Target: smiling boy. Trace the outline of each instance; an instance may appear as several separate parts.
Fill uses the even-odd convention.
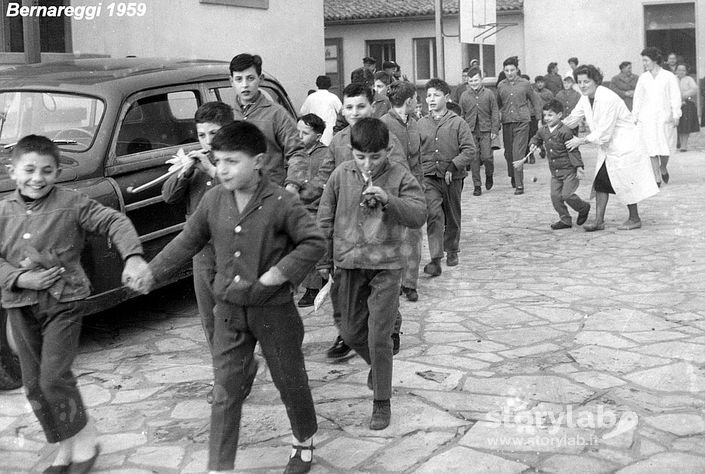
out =
[[[332,173],[322,196],[318,213],[318,223],[329,241],[328,270],[335,266],[334,280],[337,284],[337,304],[341,315],[340,330],[343,340],[359,354],[371,367],[368,377],[368,387],[374,391],[373,411],[369,429],[378,430],[386,428],[391,420],[392,369],[393,361],[391,334],[398,311],[403,258],[401,251],[406,228],[420,228],[425,221],[426,207],[421,186],[408,169],[388,159],[390,131],[379,119],[363,118],[351,126],[351,146],[353,159],[342,164]]]
[[[432,276],[439,276],[442,271],[440,264],[444,251],[446,252],[446,262],[448,266],[458,265],[461,217],[461,196],[464,179],[467,175],[467,170],[475,153],[475,143],[469,125],[460,117],[447,109],[450,91],[448,84],[441,79],[430,79],[426,86],[426,99],[429,109],[429,115],[419,120],[418,125],[421,141],[421,158],[424,176],[424,188],[428,211],[427,234],[431,260],[424,268],[424,272]]]
[[[242,405],[252,386],[256,373],[251,370],[255,345],[259,342],[273,380],[286,407],[293,433],[293,449],[285,472],[290,474],[308,472],[312,462],[313,436],[318,428],[301,347],[304,334],[303,324],[293,301],[293,290],[324,254],[324,239],[313,218],[298,199],[269,181],[261,171],[267,143],[262,132],[250,122],[237,121],[221,128],[212,143],[220,185],[206,194],[180,234],[158,254],[132,288],[144,293],[172,273],[210,241],[215,249],[216,273],[213,289],[216,297],[213,348],[213,363],[215,383],[211,414],[208,468],[212,471],[232,470],[237,449]]]
[[[26,395],[49,443],[59,443],[58,453],[48,472],[89,472],[99,454],[95,427],[88,417],[71,366],[78,351],[82,317],[80,301],[90,296],[90,283],[81,265],[80,259],[87,233],[107,234],[125,262],[122,278],[123,282],[133,281],[146,267],[139,238],[129,219],[117,211],[103,206],[80,192],[55,186],[61,172],[59,149],[51,140],[42,136],[30,135],[21,139],[14,147],[9,174],[16,184],[16,191],[0,202],[0,282],[2,307],[6,309],[15,338]],[[66,407],[70,407],[72,416],[67,416]]]
[[[287,191],[297,194],[303,183],[306,165],[306,156],[296,128],[296,122],[282,106],[271,101],[259,90],[264,77],[262,71],[262,57],[244,53],[236,56],[231,60],[230,66],[231,82],[237,97],[233,106],[235,120],[245,120],[256,125],[263,133],[266,140],[267,150],[263,158],[262,169],[273,183],[286,186]]]

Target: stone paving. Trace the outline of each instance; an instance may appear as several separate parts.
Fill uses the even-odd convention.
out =
[[[401,353],[395,358],[392,426],[377,433],[367,428],[372,402],[366,383],[367,368],[358,356],[339,364],[329,363],[323,354],[335,336],[328,303],[316,313],[309,309],[301,311],[306,327],[304,349],[320,424],[313,472],[609,473],[704,473],[705,465],[705,226],[702,222],[705,172],[705,138],[694,137],[690,152],[677,154],[670,163],[671,184],[640,206],[643,229],[617,232],[616,226],[626,219],[626,208],[613,199],[608,206],[605,232],[585,233],[580,227],[553,232],[548,225],[557,219],[549,201],[549,174],[545,160],[526,167],[526,195],[513,197],[501,152],[497,152],[496,187],[478,198],[465,188],[461,265],[443,269],[442,277],[420,279],[418,303],[401,302],[404,319]],[[212,371],[189,285],[184,283],[87,320],[81,351],[75,366],[81,389],[99,431],[103,451],[95,470],[118,473],[201,473],[206,467],[209,408],[205,399]],[[282,472],[289,450],[290,435],[286,415],[264,365],[243,411],[241,444],[235,469],[240,472]],[[40,471],[50,463],[55,449],[47,445],[21,391],[0,393],[0,472]],[[594,149],[583,149],[590,177],[596,160]],[[578,192],[587,197],[587,185]]]

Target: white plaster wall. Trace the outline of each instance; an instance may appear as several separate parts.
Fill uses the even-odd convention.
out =
[[[644,44],[644,35],[643,0],[524,0],[524,29],[526,49],[526,58],[521,63],[521,69],[532,77],[545,74],[548,63],[554,61],[558,63],[559,73],[563,75],[570,71],[567,61],[568,57],[577,56],[581,64],[593,64],[599,67],[607,80],[619,72],[618,64],[625,60],[633,62],[635,73],[641,73],[641,61],[640,54]]]
[[[229,60],[238,53],[247,52],[262,56],[264,69],[282,81],[297,108],[304,101],[308,89],[315,88],[315,78],[324,72],[323,0],[269,0],[268,10],[218,5],[202,4],[195,0],[149,0],[145,17],[121,18],[109,17],[104,3],[101,16],[92,20],[74,20],[72,24],[73,50],[77,53],[100,53],[119,57],[134,55],[143,57],[162,56]],[[93,0],[72,0],[72,5],[95,5]]]
[[[498,75],[502,68],[502,64],[505,59],[511,56],[518,56],[520,63],[520,69],[524,70],[524,65],[526,61],[526,54],[524,34],[524,20],[522,14],[518,13],[512,14],[498,14],[496,22],[508,25],[498,32],[496,40],[495,53],[496,71]]]
[[[433,20],[427,21],[394,21],[379,23],[326,26],[325,31],[325,38],[343,38],[343,54],[344,58],[343,73],[346,85],[350,80],[350,72],[362,66],[362,58],[367,55],[365,40],[376,40],[395,39],[396,61],[400,66],[403,73],[413,82],[413,39],[435,37],[435,24]],[[462,69],[461,63],[462,57],[460,42],[458,37],[445,37],[444,41],[445,53],[445,76],[448,82],[453,85],[460,81]],[[458,19],[446,19],[443,24],[446,34],[458,34]],[[382,65],[377,65],[380,70]]]

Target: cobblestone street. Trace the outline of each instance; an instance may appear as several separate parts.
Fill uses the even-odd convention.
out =
[[[606,231],[587,233],[579,227],[554,232],[548,225],[558,220],[549,198],[550,175],[545,159],[525,167],[526,195],[513,196],[501,150],[495,153],[495,187],[474,198],[470,179],[465,185],[460,266],[447,268],[439,278],[420,277],[418,303],[402,300],[401,352],[395,357],[391,427],[378,433],[368,430],[373,396],[366,386],[368,368],[359,356],[334,365],[324,355],[335,337],[329,302],[315,314],[309,307],[301,311],[306,328],[304,346],[319,422],[312,473],[364,472],[471,473],[704,473],[705,467],[705,194],[705,132],[691,138],[690,152],[675,154],[669,163],[670,183],[656,196],[638,205],[643,223],[641,230],[619,231],[615,228],[627,218],[627,209],[612,197],[606,212]],[[188,281],[86,320],[81,352],[74,366],[89,413],[96,420],[102,451],[95,470],[119,473],[193,473],[205,471],[210,408],[205,400],[212,374],[209,355]],[[286,413],[263,363],[245,407],[236,470],[255,473],[282,472],[289,453],[290,431]],[[56,448],[48,446],[21,390],[0,393],[0,472],[38,472],[52,461]],[[595,149],[583,148],[587,177],[594,175]],[[586,199],[590,193],[587,182],[577,192]]]

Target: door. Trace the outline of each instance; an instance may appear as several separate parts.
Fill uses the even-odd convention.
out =
[[[343,38],[325,38],[325,70],[326,74],[331,80],[332,85],[329,91],[335,94],[339,97],[342,97],[342,91],[345,86],[343,66],[343,53],[342,49],[343,45]]]

